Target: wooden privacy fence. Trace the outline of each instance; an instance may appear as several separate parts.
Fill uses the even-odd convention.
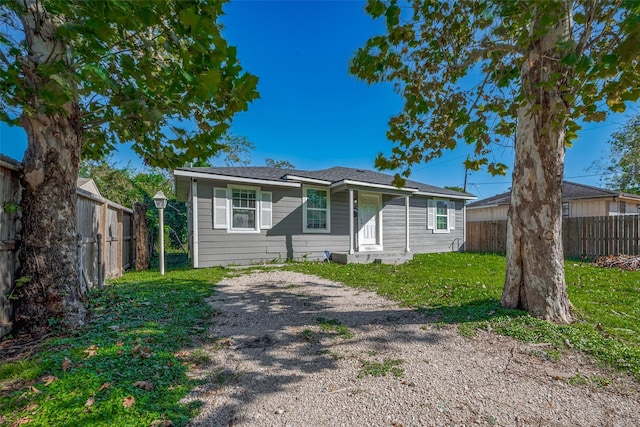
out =
[[[135,258],[136,239],[133,227],[133,211],[87,191],[77,188],[77,197],[76,215],[78,231],[79,266],[86,289],[90,289],[94,286],[102,284],[104,279],[122,275],[123,271],[133,265]]]
[[[564,254],[566,258],[595,258],[600,256],[624,254],[629,255],[640,255],[640,215],[622,215],[620,216],[572,217],[563,219],[563,240]],[[466,250],[470,252],[485,252],[504,253],[506,249],[506,220],[467,222],[467,231]]]
[[[136,251],[136,231],[134,225],[133,211],[108,200],[97,194],[78,188],[77,193],[76,218],[78,231],[79,271],[84,292],[94,287],[102,285],[104,279],[122,275],[124,270],[135,265]],[[21,227],[19,206],[21,191],[19,176],[22,167],[12,159],[0,155],[0,338],[11,331],[11,305],[9,297],[14,287],[18,265],[16,251],[18,247]],[[144,217],[137,222],[145,221]],[[146,213],[143,208],[142,215]]]

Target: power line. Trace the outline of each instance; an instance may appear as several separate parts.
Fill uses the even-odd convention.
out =
[[[597,174],[583,175],[576,176],[572,176],[564,177],[564,179],[570,179],[579,178],[590,177],[603,176],[616,175],[613,173],[601,173]],[[490,182],[468,183],[471,185],[493,185],[510,184],[513,182],[509,181],[501,181],[497,182]]]

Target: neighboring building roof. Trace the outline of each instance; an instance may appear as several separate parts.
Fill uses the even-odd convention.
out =
[[[325,185],[354,184],[358,183],[391,187],[393,186],[393,176],[374,171],[342,167],[334,167],[326,169],[311,171],[304,171],[292,169],[286,169],[263,167],[217,167],[207,168],[200,167],[196,168],[177,168],[177,176],[180,171],[198,174],[206,174],[230,177],[287,183],[301,181],[314,182]],[[471,194],[438,187],[411,180],[407,180],[403,189],[426,194],[448,196],[464,199],[475,199],[475,196]]]
[[[82,189],[92,194],[99,196],[101,196],[101,194],[95,183],[93,179],[89,178],[83,178],[81,177],[77,179],[77,187]]]
[[[0,153],[0,166],[2,166],[12,170],[16,171],[20,170],[22,166],[20,162],[17,160],[7,156]]]
[[[605,189],[567,181],[563,181],[562,189],[563,193],[563,200],[578,200],[600,198],[607,198],[620,197],[640,200],[640,195]],[[467,204],[467,208],[476,208],[503,205],[510,205],[511,192],[507,192],[474,202]]]

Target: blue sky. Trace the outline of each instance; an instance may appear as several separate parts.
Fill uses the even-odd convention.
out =
[[[386,139],[387,120],[401,109],[401,100],[389,85],[368,85],[348,74],[348,63],[354,52],[370,37],[385,32],[382,22],[372,20],[364,11],[365,1],[234,1],[225,5],[224,34],[230,44],[238,47],[238,56],[244,68],[259,77],[260,98],[251,104],[249,111],[237,115],[231,128],[234,134],[247,137],[256,147],[251,156],[252,165],[263,166],[266,158],[289,161],[299,169],[319,169],[338,165],[372,169],[377,152],[389,152],[393,144]],[[640,109],[632,104],[626,113],[609,117],[608,122],[587,124],[566,156],[565,178],[589,185],[600,185],[600,177],[584,170],[595,161],[607,156],[609,135]],[[439,186],[462,185],[464,178],[463,161],[471,148],[463,145],[439,158],[413,168],[412,179]],[[471,172],[468,179],[468,191],[482,198],[506,191],[510,186],[510,176],[495,177],[483,172]],[[0,152],[18,159],[22,158],[26,145],[26,138],[21,128],[10,128],[0,123]],[[123,166],[130,162],[133,167],[141,167],[141,161],[123,145],[114,159]],[[492,154],[499,160],[511,166],[513,157],[512,149],[502,149]]]

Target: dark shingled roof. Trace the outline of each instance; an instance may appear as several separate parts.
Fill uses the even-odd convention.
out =
[[[195,168],[180,168],[179,170],[194,172],[246,178],[280,181],[285,181],[284,176],[290,175],[307,178],[327,181],[333,183],[337,183],[341,181],[348,180],[380,185],[393,185],[393,176],[374,171],[342,167],[334,167],[327,169],[308,171],[262,167],[199,167]],[[407,180],[404,187],[417,189],[422,192],[461,197],[474,197],[472,194],[451,190],[417,182],[418,181]]]
[[[600,198],[617,197],[625,197],[638,199],[640,202],[640,195],[633,194],[600,188],[571,182],[567,181],[563,181],[562,192],[563,190],[563,200],[574,200]],[[507,192],[474,202],[468,204],[467,207],[471,208],[478,207],[484,207],[496,205],[506,205],[510,204],[510,192]]]

